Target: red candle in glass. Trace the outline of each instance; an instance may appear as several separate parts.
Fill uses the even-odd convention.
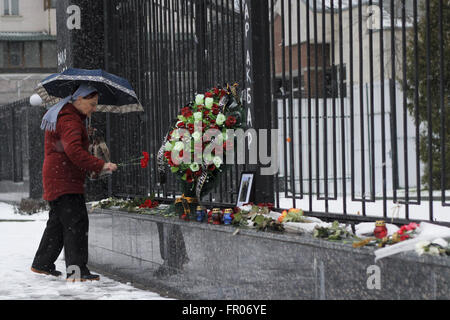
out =
[[[388,231],[386,227],[386,223],[383,221],[377,221],[376,224],[375,231],[374,229],[374,234],[377,239],[382,239],[386,237],[388,233]]]

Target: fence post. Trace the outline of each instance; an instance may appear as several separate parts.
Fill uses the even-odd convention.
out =
[[[200,92],[206,89],[207,84],[206,83],[206,69],[205,56],[206,42],[207,22],[206,20],[207,16],[207,12],[205,2],[196,0],[195,5],[195,25],[196,29],[195,34],[197,41],[197,52],[196,50],[197,58],[197,91]]]
[[[68,0],[61,0],[57,2],[56,8],[57,26],[58,31],[57,38],[58,64],[58,71],[61,72],[68,68],[97,69],[104,67],[105,54],[104,47],[105,42],[104,25],[104,1]],[[108,196],[109,183],[102,180],[92,182],[86,179],[86,201],[98,200]],[[92,122],[99,131],[106,132],[106,115],[102,113],[97,113],[92,116]]]
[[[269,10],[268,1],[254,0],[243,0],[244,30],[245,72],[245,84],[246,92],[245,97],[248,110],[248,115],[247,124],[258,132],[259,129],[268,129],[268,153],[272,152],[270,145],[271,137],[270,133],[272,118],[271,106],[270,67],[270,39]],[[258,159],[258,164],[249,168],[256,169],[255,182],[255,202],[274,202],[274,179],[273,175],[267,176],[261,176],[260,171],[261,165]],[[259,143],[258,139],[253,138],[251,143]],[[257,149],[259,153],[259,145]]]

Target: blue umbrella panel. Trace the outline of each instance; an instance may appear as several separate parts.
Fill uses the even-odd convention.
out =
[[[42,98],[45,105],[52,105],[58,102],[62,99],[73,94],[80,84],[87,84],[96,88],[99,93],[99,99],[97,111],[104,112],[120,113],[139,112],[145,112],[129,82],[125,79],[112,74],[100,69],[92,70],[70,68],[61,73],[51,75],[45,79],[36,87],[35,92]]]

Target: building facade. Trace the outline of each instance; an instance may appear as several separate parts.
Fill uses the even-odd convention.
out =
[[[0,106],[30,96],[37,83],[50,74],[57,71],[56,26],[56,0],[0,0]]]

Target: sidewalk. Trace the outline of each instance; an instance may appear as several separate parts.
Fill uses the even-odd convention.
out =
[[[29,216],[14,214],[12,205],[0,202],[0,276],[2,282],[0,286],[0,300],[36,299],[51,300],[157,300],[167,300],[156,293],[138,289],[128,284],[123,284],[101,275],[101,280],[97,282],[85,283],[67,283],[64,277],[56,278],[37,274],[30,272],[30,266],[37,248],[48,218],[48,211]],[[64,273],[65,265],[61,255],[56,264],[58,269]]]

